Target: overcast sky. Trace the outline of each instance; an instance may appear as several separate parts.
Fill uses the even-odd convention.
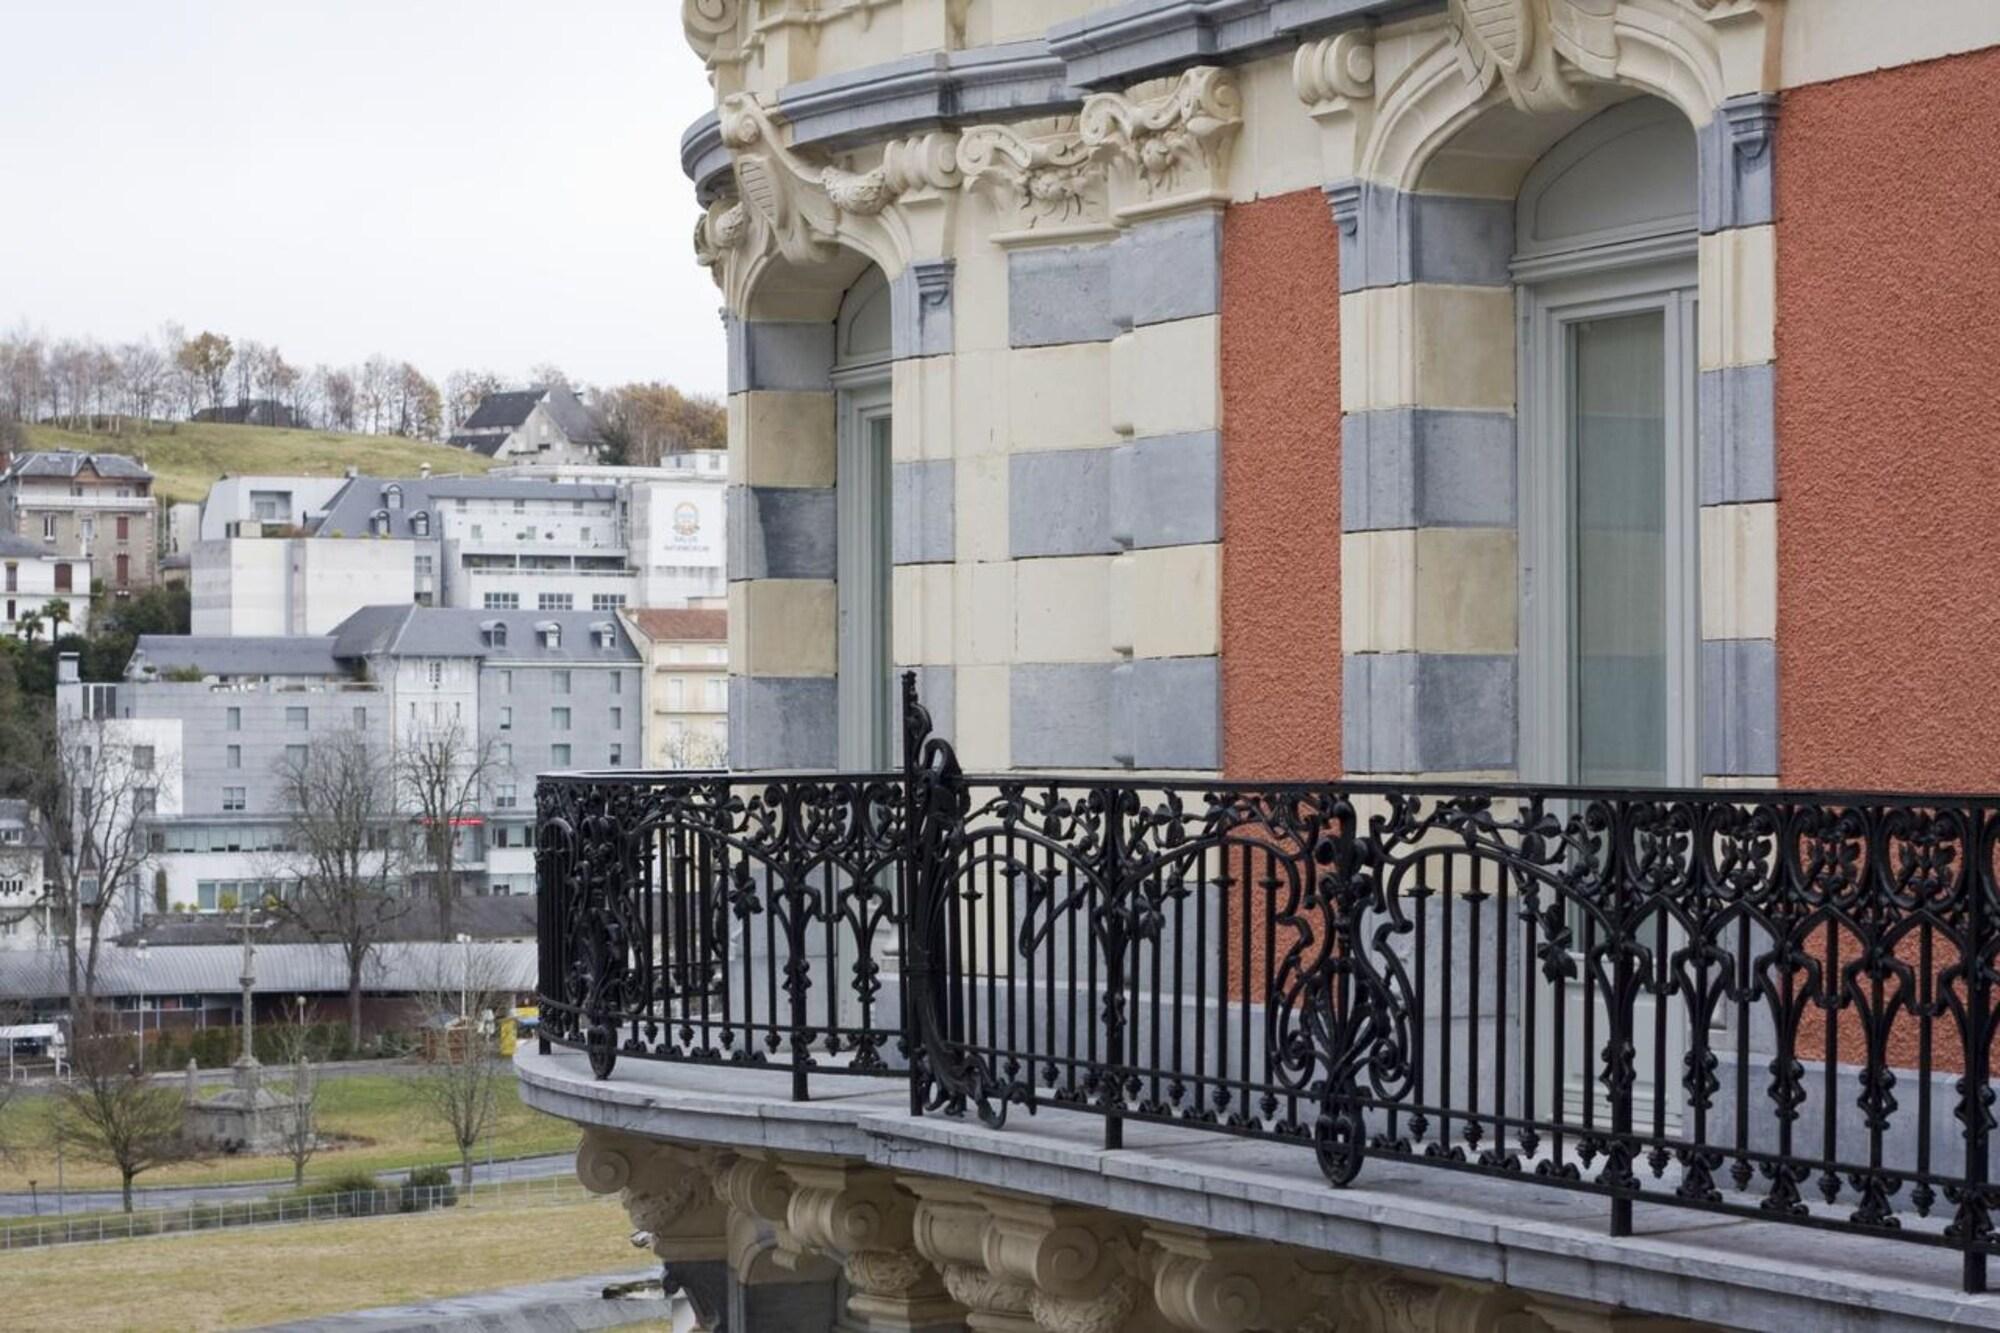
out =
[[[710,104],[704,72],[681,38],[678,4],[665,0],[0,0],[0,325],[121,342],[156,330],[166,320],[274,344],[296,364],[354,362],[376,351],[414,362],[436,379],[458,366],[516,376],[546,360],[593,384],[656,379],[718,393],[725,379],[716,289],[692,258],[693,193],[677,162],[680,132]]]

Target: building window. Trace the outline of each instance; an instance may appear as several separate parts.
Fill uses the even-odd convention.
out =
[[[241,812],[247,809],[246,788],[239,786],[227,786],[223,788],[222,808],[224,812]]]
[[[610,694],[619,695],[623,693],[623,686],[624,672],[614,671],[610,676]]]
[[[713,646],[707,649],[707,660],[711,663],[722,663],[726,661],[726,649],[721,646]]]
[[[410,522],[412,537],[427,538],[430,534],[430,526],[429,515],[427,511],[418,511],[411,516]]]
[[[48,542],[55,542],[57,535],[57,522],[55,514],[43,515],[42,525],[43,529],[43,541]]]
[[[301,744],[286,745],[286,758],[287,764],[296,770],[302,767],[307,762],[308,746]]]
[[[483,525],[479,524],[472,524],[470,527],[470,535],[473,540],[479,540],[483,539]]]
[[[668,663],[681,663],[684,659],[684,654],[682,646],[677,644],[668,645],[667,657]]]
[[[498,688],[501,693],[512,693],[513,674],[511,669],[503,669],[498,672]]]
[[[558,731],[567,731],[571,729],[571,710],[566,707],[556,707],[551,710],[551,729]]]
[[[484,596],[484,608],[490,610],[514,610],[519,608],[519,594],[511,592],[486,592]]]
[[[54,568],[54,589],[58,592],[71,592],[74,586],[73,575],[74,566],[68,563],[58,562]]]
[[[288,707],[285,711],[286,729],[294,731],[302,731],[309,730],[309,710],[305,707]]]
[[[559,743],[551,746],[551,765],[556,768],[567,768],[571,762],[571,748],[569,744]]]
[[[538,597],[538,611],[567,611],[573,609],[573,596],[567,593],[540,593]]]
[[[18,563],[10,562],[5,565],[5,591],[14,592],[18,591]]]
[[[513,711],[511,706],[503,706],[500,710],[498,729],[502,731],[511,730],[513,721]]]
[[[226,730],[233,732],[240,731],[242,727],[242,711],[240,707],[232,706],[226,709]]]
[[[132,763],[135,770],[141,772],[150,772],[154,770],[155,760],[155,750],[153,746],[135,745],[132,750]]]
[[[155,814],[157,807],[157,789],[149,787],[134,788],[133,801],[133,815],[144,816]]]
[[[115,521],[115,536],[117,541],[122,543],[130,541],[130,520],[128,516],[118,516]]]
[[[392,483],[382,488],[382,496],[385,507],[394,510],[402,509],[403,493],[401,486]]]
[[[513,512],[517,514],[521,514],[526,512],[526,504],[524,499],[517,498],[513,502]]]
[[[668,681],[668,707],[673,710],[679,710],[684,707],[684,681],[677,676]]]
[[[228,745],[225,752],[225,765],[227,769],[239,771],[242,767],[242,747],[238,745]]]
[[[572,693],[572,672],[567,669],[558,669],[551,672],[552,693],[566,695]]]
[[[609,709],[610,715],[610,726],[615,729],[622,728],[622,708],[614,706]]]
[[[442,661],[432,661],[427,664],[427,676],[430,686],[435,689],[441,686],[442,680]]]
[[[430,578],[434,573],[434,557],[428,554],[418,554],[414,560],[416,575],[421,578]]]
[[[115,556],[114,567],[114,579],[117,587],[123,588],[128,586],[130,573],[130,556],[124,553],[120,553]]]
[[[592,603],[592,609],[596,611],[610,611],[623,607],[626,603],[625,594],[607,593],[593,594]]]
[[[510,809],[515,807],[517,802],[517,789],[515,784],[508,783],[496,785],[494,804],[497,809]]]
[[[622,744],[614,742],[609,745],[608,760],[610,766],[617,767],[622,766]]]
[[[496,756],[499,763],[502,767],[511,769],[513,764],[513,748],[510,742],[502,742],[496,746]]]
[[[726,708],[726,681],[719,679],[711,679],[706,682],[706,693],[707,707],[712,711],[720,711]]]
[[[353,725],[358,730],[366,729],[367,724],[367,709],[363,707],[354,707],[353,712]]]

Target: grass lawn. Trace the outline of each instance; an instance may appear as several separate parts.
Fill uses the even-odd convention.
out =
[[[399,437],[186,422],[157,425],[152,431],[119,435],[74,432],[41,426],[29,426],[29,446],[34,449],[70,449],[138,455],[156,475],[155,494],[166,501],[202,501],[213,482],[224,474],[339,475],[353,465],[364,475],[415,477],[426,462],[438,473],[482,473],[492,468],[492,460],[461,449]]]
[[[456,1162],[456,1152],[444,1127],[427,1119],[403,1078],[390,1073],[327,1077],[320,1093],[319,1118],[322,1135],[337,1136],[336,1145],[321,1150],[308,1165],[307,1179],[354,1170],[380,1171],[435,1162]],[[40,1095],[17,1098],[0,1123],[0,1141],[16,1145],[15,1161],[0,1160],[0,1190],[26,1191],[32,1178],[45,1197],[54,1190],[57,1163],[50,1133],[52,1099]],[[490,1141],[492,1157],[573,1151],[579,1141],[576,1126],[531,1110],[520,1103],[516,1084],[510,1078],[501,1087],[502,1114]],[[290,1176],[288,1157],[220,1157],[208,1162],[177,1164],[141,1174],[138,1186],[216,1184]],[[83,1160],[72,1151],[65,1156],[64,1178],[67,1188],[115,1188],[119,1182],[114,1168]],[[483,1144],[478,1159],[488,1155]]]
[[[220,1329],[246,1327],[373,1306],[412,1303],[488,1289],[600,1273],[635,1272],[652,1266],[652,1257],[630,1246],[626,1218],[613,1199],[537,1204],[511,1199],[415,1215],[70,1246],[0,1255],[0,1291],[6,1292],[4,1321],[9,1327],[91,1329]]]

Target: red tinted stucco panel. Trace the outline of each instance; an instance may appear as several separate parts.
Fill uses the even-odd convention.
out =
[[[1323,778],[1339,774],[1341,757],[1339,284],[1337,235],[1323,193],[1308,190],[1228,208],[1224,230],[1221,331],[1223,434],[1222,676],[1225,769],[1234,777]]]
[[[1781,106],[1777,227],[1778,635],[1782,778],[1789,785],[2000,790],[2000,215],[2000,49],[1970,55],[1794,90]]]

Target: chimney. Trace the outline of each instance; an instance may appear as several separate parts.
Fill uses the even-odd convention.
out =
[[[350,480],[358,477],[358,468],[354,465],[349,464],[345,467],[343,473],[345,478]]]
[[[80,682],[80,661],[79,654],[75,652],[65,652],[58,655],[58,684],[75,684]]]
[[[420,465],[419,473],[420,479],[429,479],[432,474],[432,466],[427,462]]]

